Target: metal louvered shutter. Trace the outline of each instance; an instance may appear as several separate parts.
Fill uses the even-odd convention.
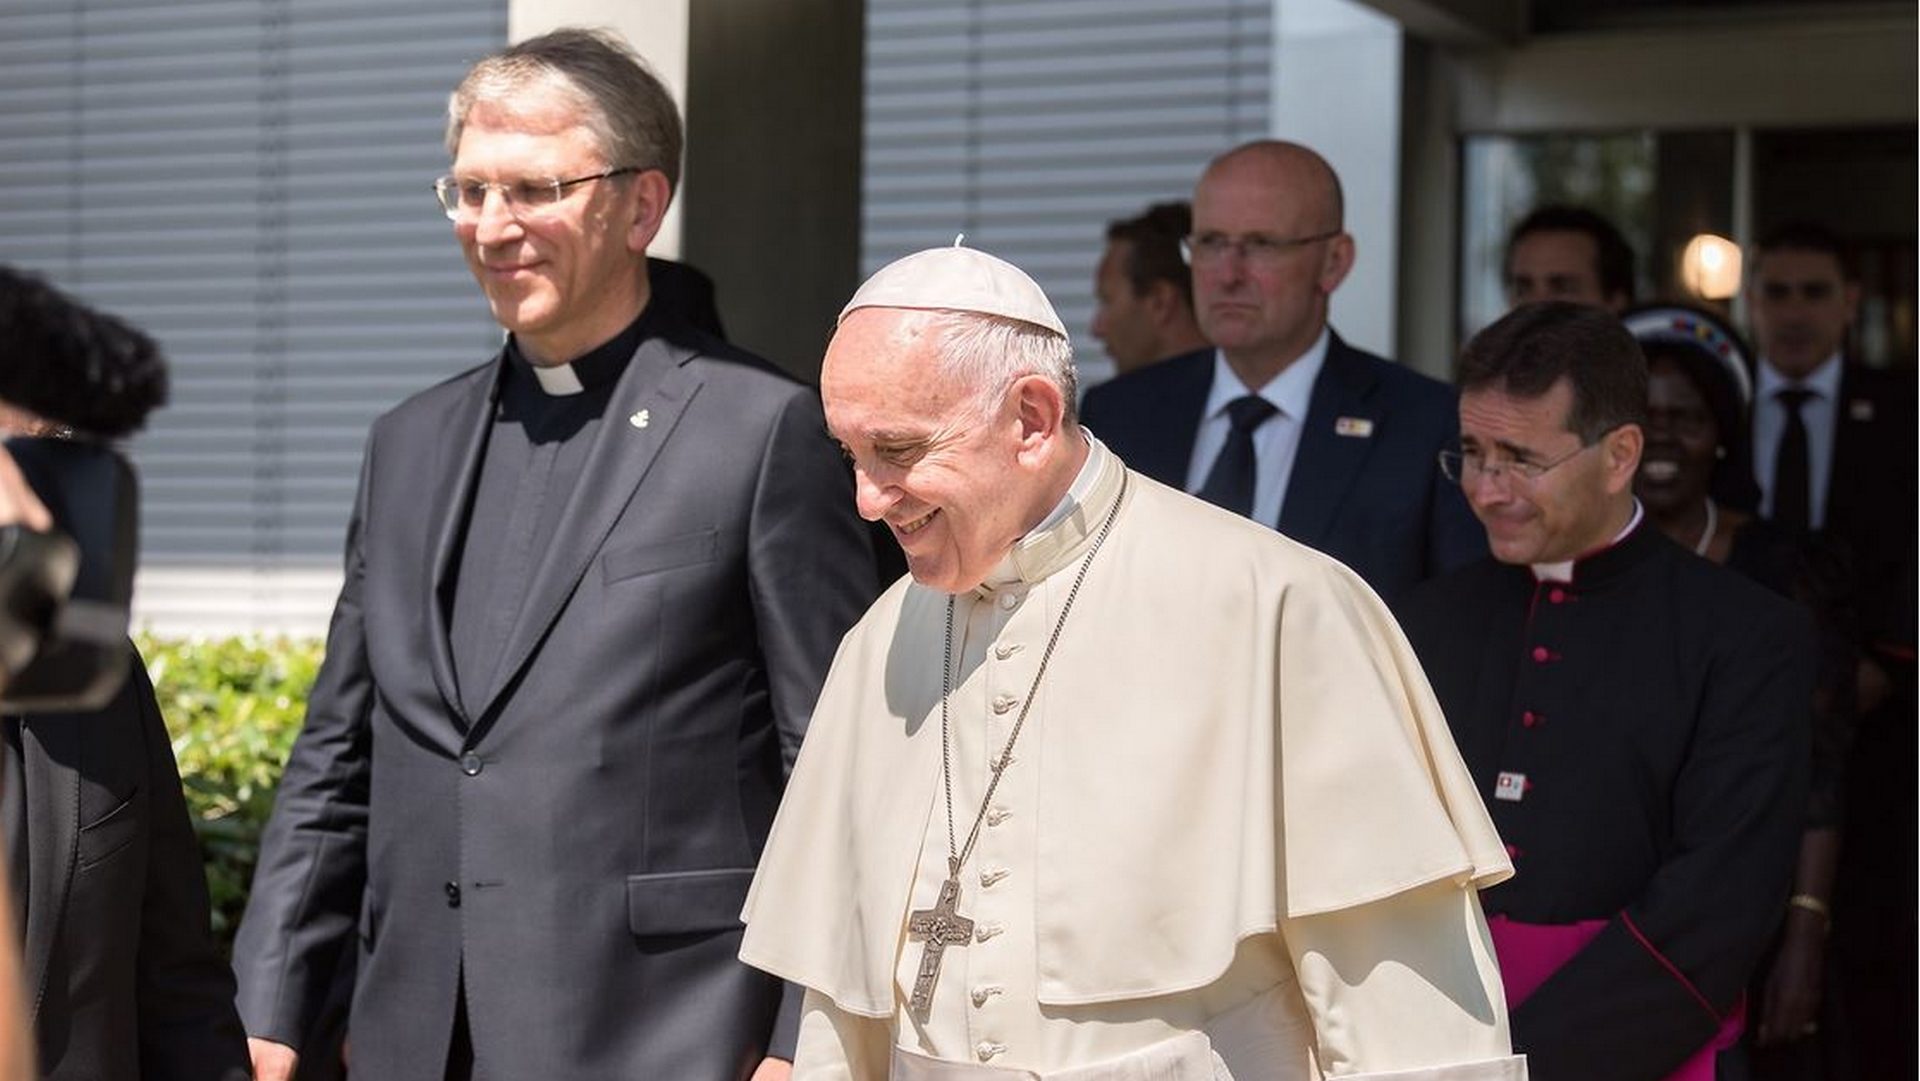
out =
[[[1087,329],[1093,310],[1092,280],[1108,220],[1138,213],[1151,201],[1187,197],[1208,159],[1234,144],[1268,135],[1273,0],[1168,3],[1156,0],[868,0],[862,251],[863,276],[899,256],[967,234],[966,243],[1013,261],[1045,287],[1074,338],[1079,366],[1088,382],[1105,377],[1111,366]]]
[[[162,629],[319,631],[330,603],[364,438],[371,419],[409,394],[484,359],[500,338],[427,186],[447,164],[441,141],[446,96],[468,63],[506,41],[506,0],[298,0],[79,3],[14,0],[0,10],[0,259],[31,270],[152,332],[172,360],[173,400],[131,448],[143,482],[141,620]]]

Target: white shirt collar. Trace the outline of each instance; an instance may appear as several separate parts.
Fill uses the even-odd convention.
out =
[[[1089,453],[1067,491],[1049,514],[1025,536],[1034,537],[1044,533],[1065,520],[1074,509],[1083,503],[1098,478],[1107,450],[1083,428],[1078,428],[1079,434],[1089,447]],[[1018,547],[1018,542],[996,564],[983,581],[983,585],[989,589],[1001,587],[1023,579],[1013,554]]]
[[[1830,404],[1838,401],[1843,366],[1841,354],[1836,352],[1803,379],[1793,380],[1778,372],[1765,357],[1759,366],[1756,393],[1757,402],[1772,402],[1777,391],[1791,386],[1813,391],[1821,402]]]
[[[1202,417],[1204,421],[1221,415],[1232,401],[1245,395],[1256,394],[1265,399],[1296,423],[1303,422],[1310,402],[1314,384],[1324,364],[1330,341],[1330,329],[1324,325],[1314,343],[1278,375],[1257,391],[1248,388],[1227,362],[1222,351],[1216,349],[1213,381]]]

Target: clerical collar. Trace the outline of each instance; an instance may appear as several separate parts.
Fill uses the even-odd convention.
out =
[[[989,573],[975,593],[983,597],[1013,584],[1037,582],[1066,566],[1082,555],[1119,494],[1124,465],[1096,438],[1083,427],[1079,430],[1088,443],[1089,455],[1064,496],[1047,517],[1009,550]]]
[[[510,336],[506,348],[509,376],[516,379],[531,375],[536,385],[548,396],[561,397],[581,394],[591,389],[609,385],[617,381],[644,338],[652,306],[650,302],[631,323],[611,339],[570,362],[556,365],[538,365],[531,362],[520,348],[517,340]]]
[[[1644,519],[1644,507],[1636,497],[1633,501],[1633,512],[1625,526],[1606,544],[1567,561],[1552,563],[1538,563],[1530,565],[1535,581],[1575,582],[1577,569],[1583,578],[1590,577],[1595,562],[1621,546],[1623,541],[1633,535]]]

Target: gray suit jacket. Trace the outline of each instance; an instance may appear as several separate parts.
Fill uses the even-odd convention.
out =
[[[736,961],[741,903],[823,677],[840,638],[874,595],[872,552],[813,392],[754,358],[678,326],[644,340],[624,374],[505,648],[494,687],[456,690],[447,623],[451,582],[496,393],[497,361],[419,394],[377,421],[370,436],[327,655],[278,796],[235,954],[247,1031],[294,1044],[322,1010],[343,949],[359,950],[349,1029],[355,1074],[388,1081],[441,1079],[459,984],[464,981],[476,1062],[489,1078],[743,1079],[767,1049],[782,987]]]
[[[143,667],[129,649],[132,672],[115,699],[98,712],[27,716],[22,724],[27,880],[24,981],[42,1077],[46,1081],[218,1081],[249,1076],[244,1039],[232,1002],[233,982],[210,933],[209,892],[168,736]]]

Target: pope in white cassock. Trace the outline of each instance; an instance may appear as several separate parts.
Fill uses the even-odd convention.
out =
[[[1512,873],[1419,666],[1386,608],[1346,567],[1258,525],[1137,475],[1075,422],[1072,354],[1064,327],[1037,284],[1010,264],[960,246],[913,254],[876,273],[847,305],[823,362],[822,389],[829,428],[854,462],[860,514],[889,524],[911,568],[842,641],[749,896],[742,959],[807,988],[794,1073],[799,1081],[1253,1081],[1329,1077],[1440,1081],[1523,1078],[1476,890]]]

